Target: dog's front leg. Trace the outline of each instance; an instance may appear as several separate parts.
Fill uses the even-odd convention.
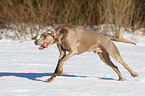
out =
[[[66,50],[59,44],[57,44],[57,46],[59,50],[60,53],[59,60],[65,57],[66,55]]]
[[[64,58],[66,55],[66,50],[59,44],[57,44],[57,46],[59,50],[60,54],[59,59],[59,63],[60,61],[60,60]],[[59,75],[62,75],[63,71],[63,68],[59,73]]]
[[[53,81],[54,78],[61,73],[62,74],[63,73],[62,69],[64,62],[70,58],[71,57],[75,55],[75,53],[76,52],[72,51],[58,61],[58,63],[54,73],[50,78],[46,80],[46,82],[50,82]]]

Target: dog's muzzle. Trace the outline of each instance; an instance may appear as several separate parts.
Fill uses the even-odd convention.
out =
[[[41,50],[48,47],[48,43],[39,44],[39,41],[37,39],[34,43],[36,44],[34,45],[42,45],[38,48]]]

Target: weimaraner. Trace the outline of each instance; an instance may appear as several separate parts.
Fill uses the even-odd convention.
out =
[[[124,80],[117,66],[114,65],[110,59],[109,56],[110,55],[116,60],[122,64],[130,73],[133,77],[139,76],[138,75],[136,72],[132,71],[129,67],[122,59],[117,48],[113,42],[110,40],[113,40],[108,37],[101,35],[92,30],[86,29],[80,27],[68,25],[66,26],[62,26],[55,29],[56,28],[52,28],[42,34],[41,35],[39,39],[35,41],[36,46],[37,45],[41,45],[39,48],[40,50],[46,48],[50,45],[57,43],[60,54],[58,63],[54,73],[53,74],[48,80],[47,78],[47,82],[51,82],[57,75],[62,75],[63,71],[63,65],[66,60],[75,55],[77,55],[87,51],[94,51],[94,53],[98,53],[98,54],[103,62],[110,66],[118,75],[119,77],[119,81],[124,81]],[[66,52],[67,51],[70,53],[66,54]],[[119,41],[118,39],[114,39],[117,41]]]

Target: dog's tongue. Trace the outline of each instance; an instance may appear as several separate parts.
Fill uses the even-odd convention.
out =
[[[40,50],[44,49],[44,47],[40,46],[39,48]]]
[[[41,45],[46,48],[48,47],[48,44],[47,45],[46,43]]]
[[[39,48],[41,50],[48,47],[48,44],[44,43],[46,44],[42,44]]]

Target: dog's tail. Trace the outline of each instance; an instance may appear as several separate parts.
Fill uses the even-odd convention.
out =
[[[112,37],[108,37],[111,39],[109,40],[115,41],[128,43],[136,45],[136,43],[128,40],[118,38]]]

